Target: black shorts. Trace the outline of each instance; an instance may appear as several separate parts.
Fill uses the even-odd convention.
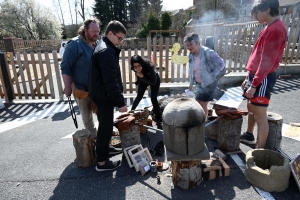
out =
[[[263,79],[262,83],[257,86],[254,95],[254,97],[249,99],[245,95],[246,92],[250,86],[252,82],[254,75],[255,74],[249,74],[248,79],[243,92],[243,97],[247,98],[249,101],[249,103],[254,104],[252,105],[267,107],[269,104],[270,99],[271,95],[271,92],[273,92],[273,89],[276,82],[277,78],[276,72],[270,72],[265,79]]]

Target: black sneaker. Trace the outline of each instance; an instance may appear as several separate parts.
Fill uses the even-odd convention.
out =
[[[255,144],[256,142],[253,134],[246,132],[244,132],[240,137],[240,141],[248,144]]]
[[[118,148],[111,146],[109,148],[109,155],[116,155],[122,153],[122,148]]]
[[[100,172],[105,171],[113,170],[120,166],[121,162],[120,160],[116,161],[112,162],[114,161],[107,160],[105,164],[106,165],[100,166],[97,162],[96,168],[95,166],[96,171]]]

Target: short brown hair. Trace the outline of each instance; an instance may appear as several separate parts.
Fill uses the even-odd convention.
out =
[[[116,20],[112,20],[114,21],[110,21],[107,26],[106,28],[105,35],[107,35],[110,31],[114,33],[115,34],[122,32],[125,35],[127,31],[126,30],[125,26],[120,22]]]
[[[255,0],[252,6],[251,13],[250,11],[251,16],[253,16],[255,12],[260,11],[266,11],[269,7],[270,9],[270,14],[272,17],[280,15],[279,14],[279,1],[277,0]]]

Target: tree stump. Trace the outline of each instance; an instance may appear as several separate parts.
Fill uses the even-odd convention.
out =
[[[123,150],[128,147],[139,144],[141,144],[141,140],[140,133],[138,126],[139,125],[133,125],[130,129],[125,132],[126,131],[123,131],[119,130],[120,137],[121,141],[121,146]]]
[[[173,184],[181,188],[182,189],[187,189],[197,187],[202,181],[202,172],[201,161],[199,160],[197,161],[171,161],[172,169],[172,178]]]
[[[267,139],[264,148],[272,150],[277,151],[278,147],[279,149],[280,147],[282,136],[282,128],[283,120],[281,115],[275,113],[269,112],[267,112],[268,121],[269,127],[269,131]]]
[[[240,137],[243,120],[243,118],[242,116],[236,119],[226,120],[228,119],[223,119],[219,120],[219,127],[218,144],[218,148],[226,152],[230,152],[239,150],[240,141]]]
[[[85,129],[84,129],[76,131],[73,135],[73,146],[75,147],[77,162],[78,167],[86,168],[91,166],[96,162],[95,149],[93,143],[94,145],[94,140],[89,131]]]

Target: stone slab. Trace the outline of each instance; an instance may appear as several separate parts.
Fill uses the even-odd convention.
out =
[[[200,153],[192,155],[182,155],[174,153],[170,151],[165,148],[166,157],[168,161],[184,161],[201,160],[206,160],[210,159],[210,154],[208,149],[205,143],[204,145],[204,149]]]

